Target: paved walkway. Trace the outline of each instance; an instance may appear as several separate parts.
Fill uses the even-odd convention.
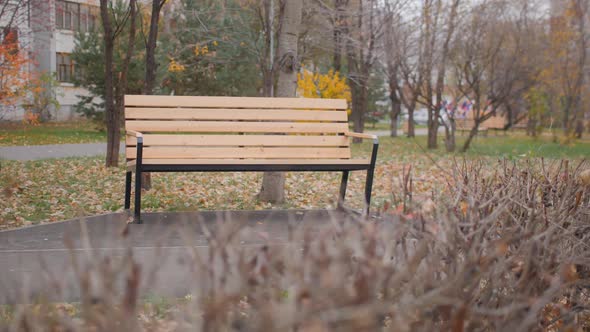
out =
[[[0,147],[0,159],[17,160],[37,160],[55,158],[80,157],[89,157],[102,155],[106,155],[106,143],[89,143],[87,144],[69,144],[47,145],[17,146],[12,146]],[[389,136],[390,132],[385,130],[383,131],[367,131],[370,133],[376,134],[379,136]],[[426,135],[426,129],[420,128],[416,130],[416,135]],[[124,145],[122,142],[120,150],[122,154],[124,150]]]
[[[134,260],[140,265],[143,278],[140,288],[141,295],[175,296],[180,297],[190,293],[194,286],[195,252],[202,258],[207,256],[209,244],[201,225],[206,225],[208,231],[214,233],[222,227],[242,227],[243,231],[234,245],[253,250],[260,250],[264,247],[279,247],[288,244],[289,234],[288,229],[314,231],[320,226],[331,224],[333,220],[354,219],[353,215],[341,211],[327,210],[267,210],[263,211],[243,211],[156,213],[143,213],[144,224],[139,225],[131,224],[125,233],[127,213],[116,213],[78,219],[0,232],[0,303],[25,302],[32,298],[41,297],[56,301],[79,301],[79,280],[76,276],[72,262],[74,259],[82,269],[96,265],[107,257],[114,266],[132,250]],[[126,275],[122,272],[117,275],[116,282],[123,282]]]
[[[68,144],[46,145],[18,146],[14,146],[0,147],[0,159],[21,160],[34,160],[55,158],[78,157],[105,155],[106,153],[106,143],[90,143],[86,144]],[[123,142],[120,149],[121,153],[125,150]]]

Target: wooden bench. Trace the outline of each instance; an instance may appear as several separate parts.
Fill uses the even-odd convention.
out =
[[[504,130],[506,121],[504,116],[493,116],[482,123],[488,128],[494,130]]]
[[[374,135],[348,132],[347,101],[338,99],[228,97],[151,96],[137,95],[125,95],[126,154],[127,164],[125,202],[125,209],[130,209],[132,172],[135,172],[135,190],[134,221],[141,224],[141,173],[145,172],[246,171],[342,171],[342,176],[337,204],[341,207],[345,197],[349,171],[367,170],[364,213],[368,214],[371,196],[373,176],[378,148],[378,138]],[[368,159],[352,159],[349,138],[373,139],[372,156]]]
[[[462,134],[465,132],[470,132],[475,125],[475,124],[474,120],[470,119],[456,119],[455,121],[456,127],[456,131]],[[481,125],[479,126],[478,130],[478,134],[482,132],[483,136],[487,136],[488,127]]]

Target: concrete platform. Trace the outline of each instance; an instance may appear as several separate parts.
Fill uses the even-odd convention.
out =
[[[169,213],[142,213],[143,225],[126,224],[129,216],[125,213],[109,214],[0,232],[0,303],[22,303],[41,296],[52,301],[75,301],[79,299],[79,280],[73,267],[74,260],[81,271],[90,271],[106,258],[112,261],[112,266],[116,266],[115,262],[128,256],[131,250],[134,259],[140,264],[142,271],[154,272],[153,278],[143,278],[141,286],[141,295],[174,296],[183,296],[189,293],[193,283],[191,270],[195,266],[189,263],[192,250],[204,255],[208,252],[209,242],[206,232],[215,233],[218,229],[243,228],[237,245],[257,250],[263,246],[282,246],[288,243],[288,229],[308,229],[312,231],[319,226],[329,224],[336,220],[349,220],[357,217],[341,211],[325,210],[267,210],[263,211],[187,212]],[[123,278],[123,271],[115,271]]]

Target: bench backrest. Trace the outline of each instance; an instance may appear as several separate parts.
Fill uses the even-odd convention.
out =
[[[125,95],[125,128],[143,133],[143,158],[150,159],[346,159],[351,158],[349,139],[342,135],[348,131],[347,101],[342,99],[230,97]],[[126,156],[128,160],[136,158],[136,138],[126,137]]]

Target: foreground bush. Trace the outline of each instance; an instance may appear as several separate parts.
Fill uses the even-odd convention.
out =
[[[521,165],[501,161],[494,167],[484,167],[483,163],[458,163],[447,173],[445,190],[420,199],[412,199],[410,172],[405,172],[395,189],[393,203],[401,208],[385,208],[377,220],[352,222],[333,221],[332,226],[290,232],[288,245],[266,245],[256,249],[240,247],[240,230],[231,224],[224,224],[210,234],[208,255],[193,255],[195,289],[193,293],[161,310],[157,304],[139,298],[141,279],[149,277],[152,271],[142,271],[130,251],[121,267],[116,267],[110,259],[99,259],[92,264],[77,266],[83,301],[70,311],[54,304],[19,306],[5,318],[9,330],[113,330],[267,331],[430,331],[434,330],[479,331],[573,330],[589,328],[588,319],[590,268],[588,241],[590,225],[590,174],[585,163],[572,167],[566,162],[548,165],[538,162]],[[91,292],[91,284],[99,284],[101,292]],[[123,282],[122,290],[113,285]]]

